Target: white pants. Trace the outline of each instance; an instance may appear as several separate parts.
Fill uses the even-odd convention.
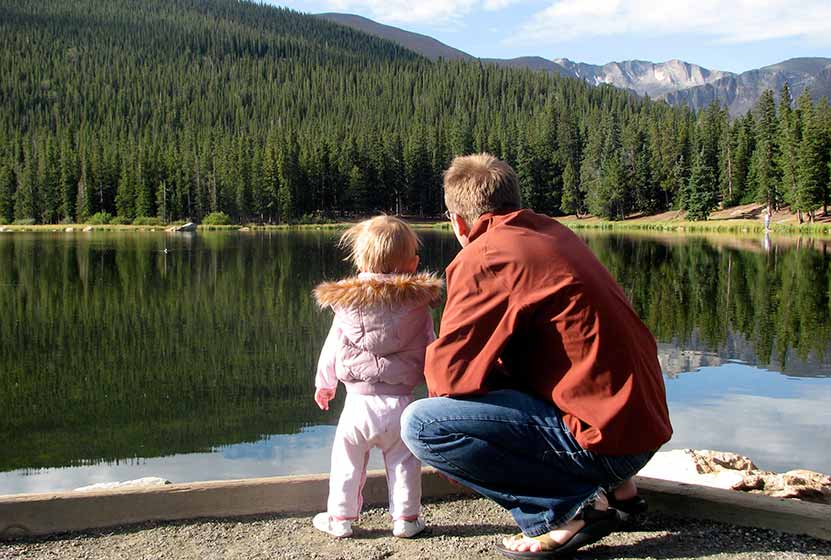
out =
[[[332,451],[329,496],[327,510],[330,516],[340,519],[356,519],[363,505],[362,491],[366,480],[367,464],[371,448],[377,447],[382,450],[386,471],[390,509],[393,519],[413,520],[419,515],[422,489],[421,484],[421,463],[412,454],[401,439],[400,418],[407,405],[413,400],[413,396],[390,396],[364,395],[348,393],[337,428]]]

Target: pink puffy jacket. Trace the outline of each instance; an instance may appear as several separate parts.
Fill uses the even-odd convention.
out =
[[[442,280],[431,274],[386,274],[362,273],[357,277],[321,284],[313,291],[320,307],[331,307],[336,314],[319,359],[315,384],[317,388],[335,388],[339,379],[345,384],[348,392],[373,395],[409,395],[417,385],[425,382],[423,376],[425,349],[436,337],[429,307],[438,303],[443,285]]]

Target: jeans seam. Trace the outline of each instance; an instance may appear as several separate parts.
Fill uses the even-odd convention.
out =
[[[517,425],[530,427],[547,431],[556,431],[561,433],[565,430],[556,427],[542,426],[540,424],[514,421],[499,418],[487,417],[454,416],[448,417],[434,418],[426,422],[422,421],[419,435],[425,426],[448,421],[487,421],[497,423]],[[577,451],[559,451],[552,449],[545,452],[546,453],[552,452],[559,456],[565,456],[572,457],[576,455],[586,454],[586,450],[581,448]]]
[[[430,444],[421,437],[425,427],[426,426],[439,420],[435,420],[430,422],[424,422],[422,421],[418,431],[417,439],[434,455],[441,458],[445,463],[452,466],[459,472],[464,474],[469,481],[481,486],[484,482],[473,476],[467,470],[462,468],[454,462],[447,459],[443,454],[436,452]],[[505,493],[505,495],[515,500],[516,498],[513,494]]]

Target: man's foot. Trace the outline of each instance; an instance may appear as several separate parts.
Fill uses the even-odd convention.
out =
[[[547,533],[537,537],[529,537],[521,533],[517,535],[503,539],[503,547],[498,547],[499,553],[512,558],[554,557],[573,552],[577,549],[597,541],[614,531],[619,523],[617,512],[609,510],[609,505],[605,495],[600,494],[593,505],[583,510],[580,515],[563,525]]]
[[[503,539],[503,546],[508,550],[522,552],[539,552],[545,549],[558,547],[566,543],[585,526],[585,522],[581,519],[573,519],[564,525],[540,537],[529,537],[521,533]]]
[[[333,518],[327,512],[323,512],[316,515],[313,519],[313,524],[316,529],[338,538],[346,538],[352,535],[352,520],[341,520]]]
[[[415,536],[422,532],[426,528],[426,524],[420,516],[416,520],[407,520],[399,519],[394,521],[393,526],[393,536],[400,538],[410,538]]]

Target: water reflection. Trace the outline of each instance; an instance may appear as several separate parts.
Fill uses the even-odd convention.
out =
[[[751,457],[760,468],[778,471],[801,467],[831,473],[831,433],[827,430],[831,423],[831,384],[823,379],[785,379],[777,373],[741,364],[730,363],[717,367],[706,367],[668,381],[667,386],[671,417],[676,432],[667,449],[687,448],[729,450]]]
[[[225,233],[192,235],[136,234],[25,234],[0,236],[0,470],[0,493],[71,488],[97,482],[153,475],[177,481],[328,471],[328,438],[337,415],[319,412],[310,398],[315,362],[331,318],[315,308],[309,291],[320,280],[343,277],[349,269],[334,246],[335,232]],[[816,451],[828,447],[812,416],[829,424],[818,407],[831,405],[828,248],[823,242],[746,239],[587,233],[587,242],[619,281],[658,339],[677,431],[673,445],[745,450],[768,468],[803,466],[831,470]],[[421,259],[427,269],[442,270],[458,250],[452,235],[427,232]],[[730,360],[767,368],[751,375]],[[739,393],[729,391],[740,380],[748,389]],[[799,415],[789,411],[801,402]]]

